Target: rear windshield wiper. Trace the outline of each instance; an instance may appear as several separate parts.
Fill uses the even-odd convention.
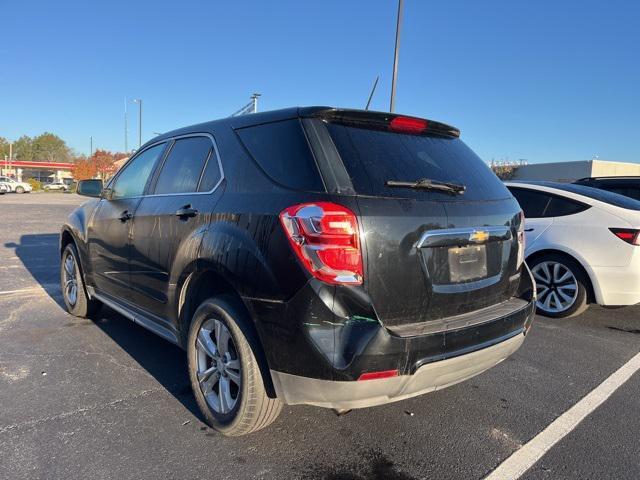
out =
[[[466,189],[465,185],[437,181],[425,178],[412,182],[410,181],[403,181],[389,180],[384,184],[389,187],[418,189],[438,191],[455,195],[463,194]]]

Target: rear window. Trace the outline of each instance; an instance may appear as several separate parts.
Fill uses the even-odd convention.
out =
[[[274,181],[286,187],[298,190],[317,191],[323,191],[324,187],[301,124],[299,119],[292,119],[239,129],[236,131],[240,139],[251,155],[266,174]]]
[[[506,198],[510,196],[506,189],[485,163],[468,147],[460,139],[432,136],[421,136],[373,130],[328,123],[327,127],[333,139],[357,193],[371,196],[416,197],[429,196],[440,199],[447,198],[440,193],[421,191],[404,188],[390,188],[385,185],[387,180],[408,181],[416,181],[424,178],[466,185],[467,190],[459,199],[487,199]]]
[[[546,186],[585,196],[593,199],[619,207],[632,210],[640,211],[640,201],[608,191],[582,185],[557,183],[553,182],[535,182],[535,184]]]

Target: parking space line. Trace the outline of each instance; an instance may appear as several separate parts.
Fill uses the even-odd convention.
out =
[[[59,288],[59,284],[55,283],[56,284],[43,284],[38,286],[25,288],[21,289],[4,291],[0,291],[0,296],[5,295],[14,295],[34,293],[47,293],[46,289],[51,288]]]
[[[638,353],[609,377],[572,407],[555,420],[541,432],[515,452],[486,477],[485,480],[514,480],[519,478],[539,460],[543,457],[545,453],[577,427],[579,423],[603,403],[621,386],[630,379],[633,374],[640,370],[640,353]]]

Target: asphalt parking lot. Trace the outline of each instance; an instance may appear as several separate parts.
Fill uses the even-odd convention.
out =
[[[327,410],[308,407],[285,407],[281,416],[270,428],[243,438],[226,438],[206,427],[199,417],[186,372],[184,352],[105,307],[95,321],[73,318],[62,309],[58,277],[58,230],[64,219],[82,199],[74,194],[0,195],[0,479],[55,478],[234,478],[375,479],[482,479],[617,370],[640,351],[640,306],[612,310],[594,307],[575,319],[557,322],[539,316],[524,346],[510,359],[474,379],[439,392],[398,403],[358,411],[339,417]],[[640,478],[640,373],[636,373],[536,462],[522,479],[570,478]]]

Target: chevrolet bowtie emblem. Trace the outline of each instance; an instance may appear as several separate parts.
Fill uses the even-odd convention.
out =
[[[473,242],[485,242],[489,237],[489,233],[486,231],[478,230],[474,230],[470,235],[469,240]]]

